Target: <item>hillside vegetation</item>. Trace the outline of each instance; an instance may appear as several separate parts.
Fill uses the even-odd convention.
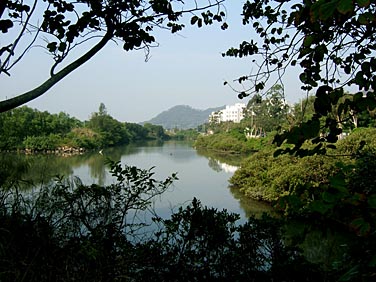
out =
[[[197,128],[198,126],[208,122],[209,115],[214,111],[222,110],[225,107],[210,108],[203,110],[198,110],[186,105],[179,105],[171,108],[159,114],[155,117],[144,123],[149,123],[162,126],[167,129],[176,129],[174,128],[182,129],[186,129]]]

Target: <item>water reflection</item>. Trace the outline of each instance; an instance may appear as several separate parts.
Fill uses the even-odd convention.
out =
[[[239,167],[244,159],[248,157],[249,157],[249,155],[243,154],[226,154],[217,152],[210,150],[201,149],[197,149],[197,154],[201,156],[203,156],[210,160],[211,159],[213,159],[222,164],[224,164],[235,167]]]
[[[174,172],[178,172],[179,181],[175,183],[171,190],[164,194],[155,205],[158,209],[158,215],[165,217],[169,217],[176,206],[183,205],[197,197],[205,205],[241,214],[243,223],[250,216],[260,217],[263,212],[271,212],[271,207],[263,203],[245,198],[235,187],[228,188],[228,180],[246,156],[217,154],[209,151],[197,151],[192,148],[189,143],[179,142],[173,142],[159,143],[153,142],[113,148],[104,149],[101,154],[97,151],[69,157],[61,157],[49,155],[0,154],[0,185],[4,187],[4,183],[13,179],[21,179],[26,180],[36,185],[46,184],[57,175],[72,176],[78,176],[84,184],[97,183],[101,185],[106,185],[114,181],[111,177],[105,164],[106,159],[137,166],[146,169],[155,166],[156,178],[161,180]],[[347,241],[335,234],[330,234],[326,231],[316,229],[310,231],[302,244],[306,257],[312,262],[324,264],[333,261],[333,257],[338,258],[343,254],[343,247]],[[293,237],[309,226],[307,223],[294,223],[287,227],[288,237]]]
[[[263,213],[273,214],[273,211],[271,205],[267,203],[259,201],[253,200],[244,196],[236,187],[231,187],[230,185],[230,190],[234,198],[238,200],[240,205],[240,206],[245,213],[246,218],[248,218],[251,216],[256,216],[254,217],[259,218],[261,217]]]
[[[72,157],[66,158],[62,157],[58,158],[54,156],[44,155],[31,155],[17,154],[4,153],[0,154],[1,172],[1,178],[0,183],[2,186],[12,182],[21,180],[26,183],[29,187],[31,182],[33,186],[47,183],[53,178],[59,175],[71,175],[73,171],[71,168],[82,163],[77,157]]]
[[[209,160],[208,164],[210,168],[217,172],[224,171],[224,172],[233,174],[239,167],[243,159],[248,156],[239,154],[233,155],[235,154],[229,154],[217,153],[214,151],[206,150],[202,149],[198,149],[197,151],[198,155],[203,156]]]
[[[1,184],[12,179],[21,179],[27,181],[35,186],[47,183],[57,175],[66,177],[75,176],[79,177],[83,183],[89,185],[95,183],[102,185],[108,185],[115,181],[110,174],[105,160],[119,161],[123,164],[134,165],[143,169],[149,169],[154,166],[155,178],[161,180],[177,171],[179,180],[174,185],[171,193],[165,194],[158,207],[162,210],[171,211],[172,207],[186,203],[195,197],[201,200],[203,204],[221,209],[225,208],[231,212],[240,213],[244,218],[267,208],[260,208],[258,204],[242,198],[241,194],[234,189],[228,189],[228,180],[240,164],[244,156],[234,155],[221,155],[206,151],[197,151],[188,143],[179,141],[162,143],[154,142],[143,143],[113,148],[108,148],[79,155],[65,157],[50,155],[0,154],[1,168]]]

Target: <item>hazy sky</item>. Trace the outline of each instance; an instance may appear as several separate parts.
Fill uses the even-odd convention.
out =
[[[227,86],[222,85],[225,80],[230,81],[255,69],[250,59],[222,58],[221,53],[245,40],[251,39],[252,35],[250,27],[243,27],[241,23],[241,11],[242,1],[228,1],[226,5],[228,16],[229,29],[223,32],[218,25],[200,28],[187,26],[179,35],[173,35],[166,31],[159,31],[155,36],[160,46],[151,50],[151,59],[146,63],[143,51],[124,52],[122,46],[111,43],[90,61],[71,74],[55,86],[44,95],[27,104],[30,107],[55,113],[62,111],[82,120],[87,120],[93,112],[97,111],[101,101],[105,104],[109,114],[120,121],[137,122],[149,120],[159,113],[176,105],[188,105],[198,109],[221,106],[247,100],[239,100],[236,94]],[[48,67],[52,59],[40,48],[33,48],[28,55],[12,72],[11,77],[0,76],[1,93],[0,98],[10,97],[32,88],[42,83],[48,76]],[[286,76],[285,83],[286,98],[290,102],[295,102],[303,96],[294,73],[290,73]]]

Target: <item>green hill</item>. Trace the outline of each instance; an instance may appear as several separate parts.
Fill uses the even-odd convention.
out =
[[[214,108],[209,108],[205,110],[198,110],[186,105],[177,105],[159,114],[155,117],[148,121],[142,123],[150,123],[156,125],[160,125],[167,129],[171,129],[175,128],[182,129],[196,128],[197,126],[208,122],[208,116],[214,111],[222,110],[225,106]]]

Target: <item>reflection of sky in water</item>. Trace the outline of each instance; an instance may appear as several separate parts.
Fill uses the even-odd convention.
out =
[[[229,173],[235,173],[235,172],[238,168],[237,166],[229,165],[225,163],[222,163],[218,161],[218,162],[220,166],[223,170],[224,172]]]
[[[137,151],[133,150],[130,154],[122,154],[121,159],[121,163],[131,166],[135,166],[141,169],[149,169],[154,166],[153,172],[155,172],[154,178],[158,180],[163,180],[173,173],[177,172],[177,176],[180,180],[175,181],[171,188],[160,197],[156,199],[155,205],[159,213],[163,216],[167,216],[171,214],[171,210],[181,205],[185,205],[195,197],[199,199],[203,205],[220,209],[218,210],[226,209],[231,212],[239,213],[242,217],[246,214],[240,206],[239,201],[233,197],[228,187],[228,181],[236,167],[217,162],[220,167],[219,171],[211,168],[206,157],[198,155],[194,149],[184,144],[173,142],[166,142],[163,146],[141,147]],[[105,184],[110,184],[116,182],[109,173],[107,167],[91,164],[91,166],[95,166],[95,170],[87,164],[74,168],[74,175],[79,176],[84,184],[90,184],[94,183]]]
[[[85,184],[89,185],[94,183],[98,183],[98,178],[96,175],[92,175],[90,171],[90,167],[87,165],[83,165],[74,169],[73,175],[78,176],[84,184]],[[108,177],[112,177],[108,174],[110,173],[106,173],[106,180],[107,178]]]

